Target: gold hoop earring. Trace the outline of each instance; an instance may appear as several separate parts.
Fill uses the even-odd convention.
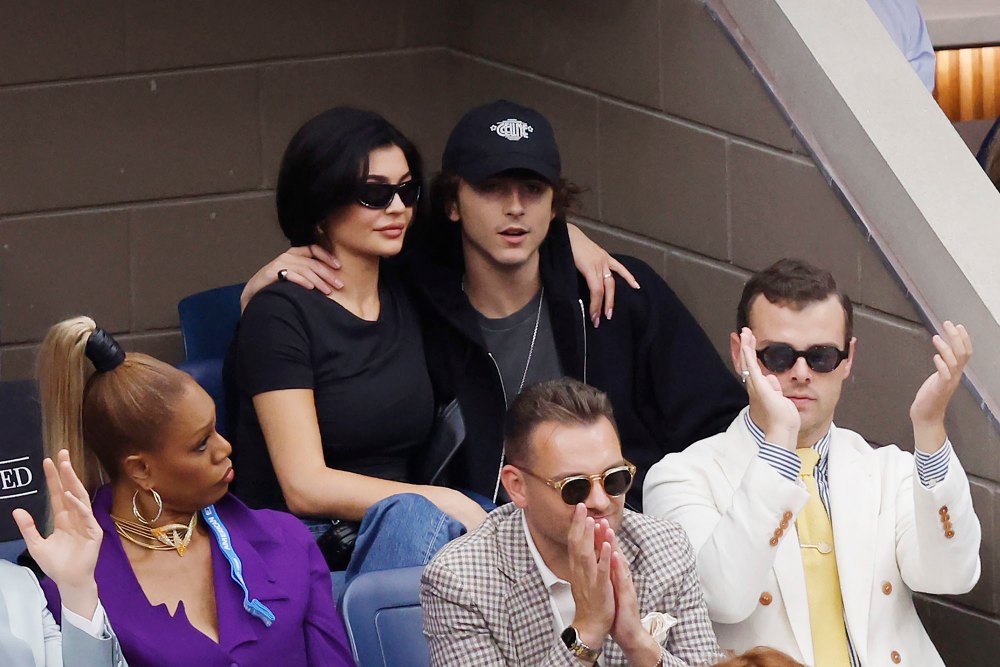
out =
[[[144,525],[149,526],[160,518],[163,510],[163,504],[160,495],[154,490],[150,488],[150,492],[158,509],[155,517],[149,520],[145,519],[141,514],[138,508],[137,502],[138,490],[134,493],[132,501],[132,508],[134,516]]]

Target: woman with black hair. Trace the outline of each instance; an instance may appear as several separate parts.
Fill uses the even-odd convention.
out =
[[[413,144],[376,113],[343,107],[329,110],[307,122],[293,137],[283,157],[276,192],[278,220],[292,246],[318,245],[339,258],[345,287],[328,295],[283,280],[258,292],[245,308],[235,343],[235,384],[240,398],[234,463],[239,474],[235,492],[251,506],[289,510],[305,520],[318,539],[332,569],[345,569],[357,534],[347,578],[363,570],[424,564],[442,544],[480,523],[486,514],[479,504],[455,489],[411,483],[410,465],[430,433],[436,409],[425,362],[420,327],[404,285],[382,260],[400,253],[420,199],[422,179],[420,158]]]

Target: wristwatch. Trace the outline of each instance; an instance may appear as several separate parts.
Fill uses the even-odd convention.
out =
[[[571,625],[566,628],[561,634],[561,639],[574,656],[581,659],[586,662],[593,663],[597,661],[601,654],[601,649],[594,649],[581,641],[577,629]]]

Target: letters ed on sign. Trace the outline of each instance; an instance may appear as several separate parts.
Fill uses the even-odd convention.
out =
[[[30,457],[22,457],[0,462],[0,499],[12,498],[22,495],[29,495],[37,493],[37,489],[29,490],[33,481],[33,474],[30,468],[25,465]]]

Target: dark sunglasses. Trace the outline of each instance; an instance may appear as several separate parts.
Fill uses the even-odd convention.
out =
[[[397,193],[405,207],[413,207],[417,202],[420,195],[420,186],[418,182],[411,180],[396,185],[380,182],[364,182],[358,188],[355,194],[356,201],[369,208],[378,209],[385,209],[389,207]]]
[[[814,345],[804,351],[800,351],[785,343],[775,343],[755,352],[758,358],[767,369],[776,373],[782,373],[792,368],[800,357],[804,358],[809,368],[819,373],[829,373],[839,366],[848,356],[848,352],[829,345]]]
[[[526,473],[560,492],[562,500],[569,505],[575,505],[586,501],[591,492],[592,484],[596,481],[600,481],[605,493],[610,497],[619,497],[628,492],[632,485],[637,468],[634,464],[627,461],[622,465],[613,467],[601,473],[593,475],[574,475],[559,480],[547,479],[522,466],[515,466]]]

